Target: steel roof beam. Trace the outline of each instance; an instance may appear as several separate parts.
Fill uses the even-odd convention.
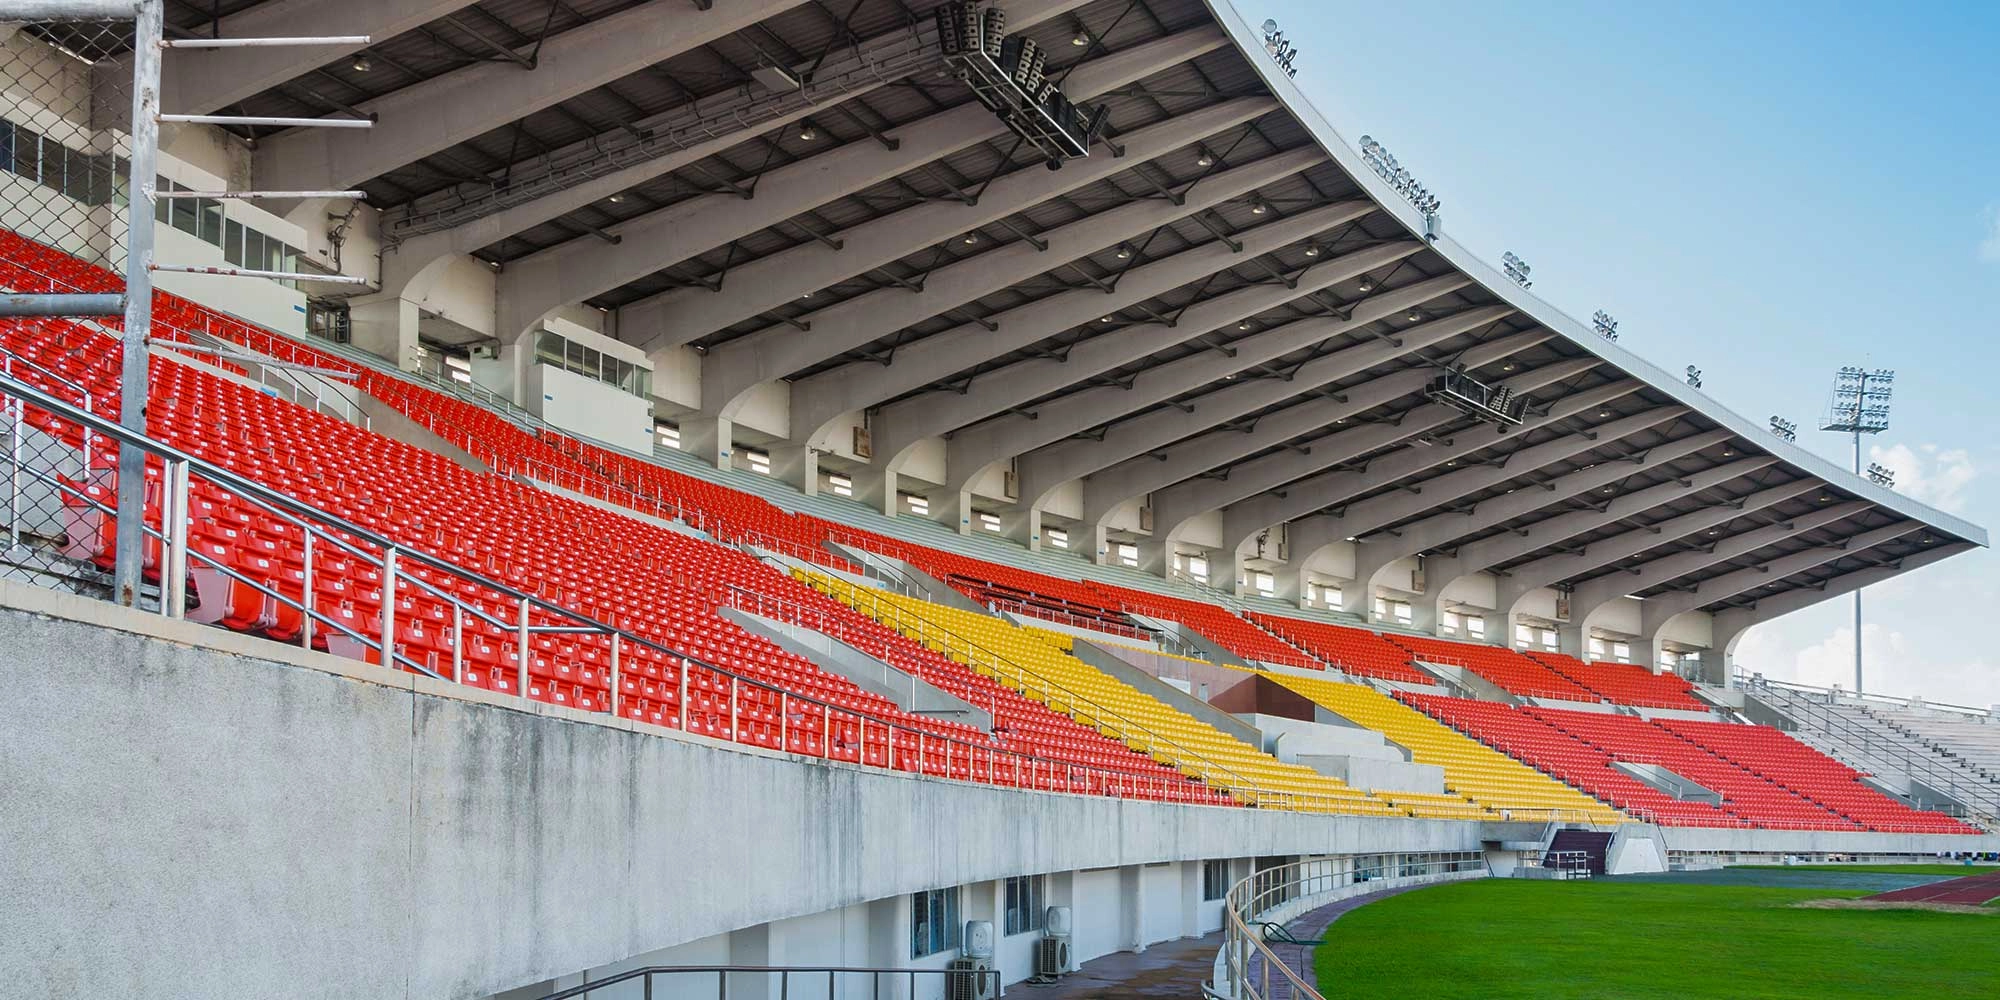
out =
[[[1815,509],[1796,517],[1703,542],[1698,548],[1663,555],[1642,563],[1617,566],[1574,587],[1571,604],[1577,621],[1596,609],[1626,595],[1673,582],[1682,577],[1749,554],[1776,543],[1813,531],[1870,510],[1872,506],[1862,501],[1851,501]],[[1647,551],[1683,537],[1662,533],[1649,535],[1653,543],[1640,551]]]
[[[1053,264],[1078,260],[1294,174],[1321,159],[1317,150],[1305,149],[1278,154],[1205,177],[1180,205],[1157,199],[1134,200],[1040,234],[1043,251],[1024,239],[935,270],[915,295],[895,289],[868,293],[804,317],[813,327],[811,350],[817,354],[844,342],[853,350],[885,335],[1046,272]],[[886,364],[855,362],[796,381],[792,388],[793,438],[807,441],[843,413],[870,406],[931,382],[918,359],[926,352],[914,344],[894,350]],[[978,324],[976,333],[947,330],[934,336],[962,345],[944,352],[958,371],[976,361],[970,354],[1002,355],[1024,338],[1015,334],[1036,329],[1028,305],[989,318],[997,326],[1005,324],[1005,339]],[[1282,246],[1302,236],[1276,240],[1282,231],[1266,226],[1245,236],[1271,230],[1274,246]],[[1128,271],[1128,281],[1153,263]],[[1102,309],[1105,301],[1099,296],[1094,307]]]
[[[441,232],[426,233],[402,241],[383,257],[385,291],[400,291],[423,267],[451,253],[468,253],[589,206],[746,142],[757,133],[731,129],[715,136],[603,174],[580,178],[559,192],[508,207]],[[760,129],[782,128],[839,104],[845,104],[889,84],[848,86],[829,99],[780,114],[758,124]],[[1010,24],[1020,28],[1063,13],[1085,0],[1039,0],[1000,5],[1010,9]],[[756,193],[776,201],[783,193],[784,183],[772,184],[759,180]],[[1104,60],[1078,66],[1072,87],[1088,85],[1092,79],[1091,68]],[[895,141],[856,116],[854,120],[885,146],[895,146]],[[746,210],[740,200],[726,199],[720,202],[704,201],[705,206],[724,205],[737,212]],[[631,221],[624,224],[636,239],[645,232]],[[579,262],[585,268],[609,266],[606,261]],[[890,33],[899,42],[906,29],[900,28]],[[843,146],[824,155],[839,156]],[[678,206],[663,210],[671,214]],[[765,178],[775,178],[776,169]]]
[[[535,70],[525,70],[511,63],[485,62],[467,66],[361,104],[362,109],[378,117],[372,129],[295,129],[261,141],[252,161],[259,187],[290,190],[342,189],[352,187],[574,96],[629,75],[676,54],[704,45],[801,4],[806,0],[741,0],[702,10],[690,8],[686,0],[653,0],[551,36],[542,46]]]
[[[222,50],[169,49],[162,58],[160,108],[175,114],[210,114],[311,72],[314,68],[366,48],[360,45],[344,44],[309,47],[259,46]],[[217,38],[369,36],[377,44],[470,5],[475,0],[347,0],[333,5],[322,0],[268,0],[220,19]],[[131,57],[128,53],[93,66],[94,97],[99,109],[98,121],[126,126],[130,118]]]
[[[1288,440],[1340,417],[1311,411],[1316,406],[1336,408],[1346,417],[1415,390],[1419,377],[1412,373],[1371,393],[1366,387],[1325,397],[1290,410],[1267,415],[1245,430],[1223,429],[1224,424],[1258,410],[1309,394],[1324,386],[1505,318],[1512,308],[1505,305],[1482,307],[1397,331],[1391,339],[1374,338],[1300,364],[1289,379],[1247,379],[1199,396],[1182,407],[1161,408],[1107,423],[1101,439],[1060,441],[1024,455],[1024,466],[1042,469],[1035,476],[1055,483],[1084,477],[1084,520],[1095,525],[1126,501],[1260,449],[1258,430]],[[1299,320],[1271,330],[1310,329],[1323,340],[1346,335],[1466,285],[1457,276],[1442,276],[1377,294],[1352,304],[1348,320],[1318,317]],[[1244,447],[1218,454],[1211,445]]]
[[[1005,412],[953,433],[948,449],[947,467],[971,473],[990,464],[1063,439],[1141,408],[1163,402],[1192,388],[1253,368],[1325,340],[1327,324],[1303,322],[1287,324],[1140,371],[1124,386],[1075,389],[1035,406],[1034,417]],[[1140,323],[1076,343],[1062,363],[1032,358],[981,378],[964,398],[981,395],[988,414],[1003,408],[990,405],[1003,399],[1024,402],[1048,394],[1051,389],[1132,363],[1165,346],[1197,337],[1405,257],[1424,248],[1421,242],[1408,240],[1351,253],[1302,273],[1296,289],[1276,284],[1248,285],[1189,307],[1172,326],[1161,322]],[[1022,502],[1033,503],[1063,480],[1052,479],[1052,469],[1023,479]]]
[[[745,197],[717,194],[686,200],[611,227],[620,237],[620,247],[565,243],[511,263],[499,293],[503,328],[604,293],[849,195],[1007,133],[997,117],[975,101],[883,132],[895,140],[894,149],[873,140],[857,140],[763,173]],[[653,351],[699,339],[735,320],[707,326],[681,320],[695,303],[713,309],[715,300],[731,300],[771,260],[799,261],[798,248],[733,269],[726,291],[663,292],[618,309],[618,329],[623,339]],[[1155,74],[1224,44],[1218,29],[1196,28],[1079,64],[1064,83],[1067,93],[1079,98]],[[784,303],[832,281],[775,300]],[[739,145],[745,137],[739,132],[723,146]],[[909,242],[903,252],[920,249],[920,242]],[[856,275],[881,264],[869,264],[853,271]],[[811,249],[837,254],[822,243]],[[833,234],[843,243],[849,234]]]
[[[1699,433],[1636,450],[1633,455],[1606,459],[1540,483],[1524,483],[1502,494],[1490,497],[1465,510],[1441,512],[1400,527],[1394,534],[1373,533],[1357,544],[1363,550],[1379,545],[1379,553],[1390,561],[1445,547],[1470,535],[1481,534],[1508,521],[1588,493],[1610,487],[1640,472],[1653,469],[1729,439],[1729,432],[1719,430]],[[1521,532],[1508,532],[1496,538],[1521,538]],[[1436,555],[1430,558],[1441,561],[1452,556]]]
[[[617,253],[602,247],[559,247],[512,264],[516,314],[531,316],[602,293],[825,204],[1007,133],[994,115],[976,102],[969,102],[885,132],[899,143],[893,151],[872,140],[855,142],[768,172],[759,179],[751,200],[714,196],[687,201],[614,227],[626,239]],[[836,235],[855,252],[834,251],[824,246],[800,247],[736,268],[724,292],[667,291],[620,307],[619,327],[625,339],[650,350],[687,343],[776,305],[894,260],[935,240],[908,239],[866,254],[868,262],[843,267],[848,260],[862,261],[864,244],[849,239],[958,209],[961,216],[975,213],[957,201],[918,205]],[[1134,46],[1078,65],[1065,81],[1065,92],[1079,99],[1153,75],[1226,44],[1219,30],[1201,27]],[[822,272],[837,275],[814,284],[786,283],[789,295],[760,297],[747,311],[735,308],[762,277],[796,270],[812,249],[840,260],[818,262]],[[1124,167],[1135,161],[1117,159],[1100,148],[1088,159],[1073,162],[1051,177],[1089,173],[1109,161]],[[987,198],[998,200],[1003,177],[986,190]],[[977,227],[961,222],[960,233]]]
[[[1436,370],[1420,366],[1344,390],[1346,401],[1316,400],[1280,411],[1292,420],[1267,420],[1248,439],[1228,444],[1195,460],[1199,474],[1153,493],[1155,539],[1172,539],[1193,517],[1243,501],[1464,418],[1462,412],[1437,404],[1420,405],[1390,420],[1368,423],[1315,438],[1293,450],[1279,451],[1232,464],[1226,453],[1244,454],[1292,443],[1301,434],[1345,423],[1351,417],[1422,390]],[[1525,394],[1585,372],[1599,362],[1589,359],[1553,364],[1522,373],[1504,383]],[[1470,350],[1487,362],[1554,335],[1537,329]],[[1305,422],[1305,430],[1287,434]],[[1260,527],[1286,518],[1277,516]]]
[[[1641,602],[1641,638],[1650,642],[1673,619],[1712,603],[1753,590],[1759,587],[1895,540],[1928,529],[1922,522],[1906,519],[1843,539],[1836,543],[1818,546],[1772,559],[1767,562],[1704,580],[1688,590],[1666,593]],[[1588,614],[1600,605],[1583,604],[1587,614],[1577,619],[1589,628]],[[1865,501],[1856,501],[1839,507],[1856,507],[1862,510],[1875,509]],[[1809,517],[1800,517],[1793,524],[1805,524]],[[1580,606],[1572,598],[1572,614]],[[1708,566],[1723,560],[1713,557]]]
[[[1399,425],[1379,424],[1348,433],[1364,441],[1379,441],[1377,446],[1353,452],[1343,448],[1324,456],[1316,446],[1301,454],[1279,453],[1249,464],[1266,463],[1266,474],[1255,477],[1261,482],[1277,474],[1285,478],[1223,507],[1223,550],[1230,553],[1244,540],[1274,524],[1299,518],[1334,503],[1400,482],[1416,473],[1486,449],[1502,441],[1572,417],[1639,388],[1637,380],[1625,380],[1557,398],[1545,414],[1528,416],[1521,424],[1505,429],[1481,422],[1457,432],[1452,437],[1427,446],[1413,438],[1467,419],[1461,411],[1439,403],[1423,404],[1405,414]],[[1603,362],[1590,358],[1553,363],[1504,382],[1524,395],[1584,373]],[[1338,467],[1363,454],[1394,446],[1392,450],[1375,455],[1359,468]]]
[[[1819,587],[1796,588],[1756,600],[1748,606],[1721,610],[1714,613],[1711,628],[1711,648],[1723,650],[1726,656],[1732,655],[1736,644],[1751,627],[1781,616],[1889,579],[1960,553],[1976,550],[1982,546],[1969,542],[1960,541],[1940,544],[1919,550],[1886,565],[1851,571],[1832,578]]]
[[[1415,510],[1431,510],[1547,465],[1563,461],[1685,415],[1686,407],[1657,407],[1518,449],[1491,464],[1477,462],[1454,468],[1467,457],[1489,449],[1498,440],[1518,437],[1536,427],[1547,427],[1645,387],[1640,380],[1626,378],[1558,399],[1546,416],[1481,443],[1484,427],[1455,435],[1452,443],[1443,447],[1408,445],[1396,452],[1373,459],[1366,470],[1322,476],[1294,491],[1300,498],[1285,497],[1281,507],[1302,511],[1285,519],[1293,522],[1291,543],[1300,551],[1310,552],[1347,537],[1379,531]],[[1254,518],[1232,519],[1225,509],[1223,540],[1227,546],[1236,529]],[[1446,468],[1454,470],[1410,483],[1415,474]],[[1318,507],[1342,504],[1338,514],[1303,506],[1316,500]],[[1237,537],[1245,539],[1277,522],[1270,522]],[[1389,486],[1404,487],[1398,492],[1376,493]]]
[[[1824,487],[1808,478],[1758,490],[1736,502],[1705,506],[1696,510],[1593,542],[1580,549],[1555,552],[1509,570],[1496,584],[1496,609],[1510,612],[1518,601],[1537,589],[1607,567],[1660,546],[1666,542],[1718,529],[1734,520]],[[1628,582],[1612,586],[1612,590],[1624,587],[1614,597],[1630,592],[1633,586]],[[1761,469],[1776,461],[1753,459]]]
[[[1379,570],[1400,559],[1427,552],[1469,532],[1480,531],[1547,504],[1555,495],[1571,495],[1632,474],[1635,465],[1614,458],[1542,483],[1519,484],[1512,493],[1488,499],[1466,513],[1443,512],[1389,530],[1384,527],[1409,515],[1419,506],[1398,495],[1373,498],[1349,506],[1342,517],[1323,513],[1290,523],[1289,542],[1301,565],[1322,547],[1355,536],[1354,580],[1369,582]],[[1552,463],[1565,462],[1691,413],[1686,407],[1660,407],[1591,427],[1587,431],[1515,451],[1495,466],[1476,465],[1420,482],[1421,509],[1435,510],[1466,495],[1499,486]]]
[[[1068,163],[1061,171],[1019,170],[996,179],[976,204],[941,202],[919,206],[842,231],[840,251],[811,243],[737,267],[720,293],[701,290],[671,293],[683,308],[665,319],[670,328],[684,323],[708,332],[908,255],[914,250],[944,241],[1181,147],[1192,141],[1268,113],[1275,105],[1263,100],[1242,100],[1187,113],[1122,137],[1127,160],[1102,155]],[[732,420],[753,388],[836,353],[819,353],[814,338],[789,337],[780,350],[756,337],[735,338],[712,349],[702,358],[703,411],[711,415]]]

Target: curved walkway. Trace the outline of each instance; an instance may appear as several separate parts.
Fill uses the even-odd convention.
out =
[[[1309,912],[1288,923],[1285,928],[1293,937],[1308,941],[1320,939],[1328,927],[1346,913],[1373,902],[1407,892],[1430,887],[1436,882],[1396,887],[1340,900]],[[1316,990],[1318,986],[1312,946],[1269,942],[1270,949],[1287,966],[1298,972],[1301,978]],[[1291,980],[1272,970],[1269,1000],[1292,1000],[1293,992]],[[1261,953],[1251,955],[1249,974],[1254,982],[1260,980],[1263,974],[1263,958]]]

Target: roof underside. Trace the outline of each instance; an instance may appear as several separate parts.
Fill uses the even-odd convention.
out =
[[[1015,205],[1003,194],[1038,183],[1043,159],[1002,130],[878,179],[828,176],[817,204],[682,253],[624,258],[624,276],[582,299],[610,311],[651,303],[720,302],[743,291],[731,278],[762,261],[781,265],[839,245],[860,228],[951,203],[1006,211],[943,237],[919,224],[894,259],[870,262],[774,305],[704,311],[725,321],[674,335],[702,351],[784,342],[797,393],[858,373],[897,374],[899,361],[970,326],[1003,333],[956,351],[953,366],[908,383],[888,378],[864,406],[885,417],[984,388],[1005,404],[929,430],[971,450],[981,428],[1044,417],[1018,451],[1020,467],[1077,468],[1105,489],[1135,462],[1182,470],[1175,481],[1146,484],[1154,496],[1225,497],[1211,508],[1291,522],[1352,518],[1361,541],[1393,549],[1414,538],[1431,557],[1504,549],[1504,557],[1465,568],[1510,573],[1614,544],[1625,555],[1546,581],[1581,588],[1632,578],[1639,597],[1698,596],[1700,610],[1747,606],[1787,591],[1824,590],[1836,578],[1970,539],[1883,507],[1852,480],[1820,481],[1791,459],[1766,438],[1722,432],[1710,406],[1670,413],[1676,401],[1505,303],[1421,242],[1358,274],[1323,280],[1342,261],[1413,239],[1396,217],[1372,209],[1218,261],[1152,295],[1116,295],[1124,283],[1347,202],[1372,201],[1285,106],[1213,130],[1191,131],[1155,155],[1118,155],[1127,137],[1162,134],[1193,113],[1271,94],[1243,51],[1222,43],[1108,89],[1109,140],[1064,172],[1109,165],[1102,177]],[[387,225],[428,212],[469,223],[491,213],[473,207],[580,147],[633,140],[645,123],[759,89],[752,70],[779,64],[808,79],[812,69],[926,29],[934,0],[758,0],[770,16],[520,115],[492,115],[473,137],[421,152],[358,182]],[[526,218],[472,250],[507,276],[517,265],[584,251],[653,254],[657,244],[619,236],[667,211],[759,211],[758,184],[851,146],[914,144],[972,97],[957,81],[931,70],[824,101],[781,125],[745,128],[605,197]],[[345,116],[493,63],[536,74],[543,45],[648,5],[663,19],[717,16],[692,0],[481,0],[372,45],[317,66],[228,109],[253,116]],[[1216,27],[1201,0],[1041,0],[1012,7],[1053,13],[1024,30],[1050,54],[1050,76]],[[1292,153],[1303,166],[1070,259],[1019,263],[1026,244],[1139,202],[1193,203],[1230,171]],[[815,354],[815,320],[848,301],[893,290],[932,298],[932,276],[986,257],[1019,277]],[[1526,379],[1527,429],[1504,436],[1468,416],[1439,420],[1419,387],[1375,399],[1369,392],[1461,364],[1488,384]],[[1103,296],[1106,309],[1013,343],[1026,312],[1084,294]],[[169,30],[199,35],[254,2],[171,0]],[[1142,444],[1092,465],[1056,456],[1128,435]],[[1344,416],[1287,434],[1303,407],[1344,401]],[[1221,323],[1180,323],[1273,292]],[[1727,507],[1734,512],[1688,533],[1663,529]],[[1457,316],[1477,319],[1442,337],[1422,332]],[[262,144],[286,142],[284,130],[239,129]],[[1232,482],[1271,484],[1242,497],[1216,491]],[[1362,349],[1408,337],[1404,349],[1362,358]],[[1201,464],[1219,431],[1241,439]],[[1418,296],[1411,306],[1369,311],[1397,293]],[[1327,326],[1324,337],[1283,339],[1310,322]],[[1616,502],[1643,494],[1660,498],[1633,510]],[[1192,427],[1166,415],[1219,414]],[[1440,517],[1464,526],[1439,536]]]

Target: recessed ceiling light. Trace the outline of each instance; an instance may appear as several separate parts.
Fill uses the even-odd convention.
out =
[[[968,233],[963,238],[962,242],[967,245],[977,244],[978,240],[978,236],[974,233]]]
[[[1319,245],[1308,245],[1304,251],[1305,256],[1312,258],[1319,256],[1321,252]]]
[[[1357,288],[1359,292],[1364,293],[1371,292],[1375,287],[1372,279],[1364,277],[1359,282]]]
[[[816,127],[808,121],[802,124],[798,134],[798,138],[803,141],[813,141],[819,136]]]
[[[1251,212],[1254,215],[1260,216],[1264,214],[1268,211],[1268,207],[1264,204],[1260,202],[1253,205]]]
[[[621,193],[614,193],[607,198],[608,202],[615,204],[622,203],[626,197]]]
[[[1510,372],[1515,370],[1518,366],[1514,363],[1510,362],[1503,366],[1502,370]]]
[[[1197,165],[1203,167],[1208,167],[1214,164],[1214,158],[1209,154],[1205,152],[1197,158]]]
[[[1420,321],[1423,317],[1422,311],[1413,308],[1406,314],[1406,318],[1411,322],[1415,322]]]
[[[1117,249],[1115,256],[1121,260],[1130,259],[1133,253],[1130,247],[1122,245]]]
[[[1109,315],[1105,315],[1100,318],[1099,322],[1106,324],[1113,322],[1113,317]]]
[[[372,64],[369,58],[364,55],[358,55],[353,58],[350,64],[352,70],[359,73],[364,73],[369,72],[372,68]]]
[[[1072,37],[1070,44],[1075,47],[1084,47],[1088,45],[1090,40],[1087,34],[1080,31]]]

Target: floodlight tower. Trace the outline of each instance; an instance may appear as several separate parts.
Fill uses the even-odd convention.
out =
[[[1827,414],[1821,424],[1821,430],[1851,434],[1853,471],[1858,477],[1861,473],[1861,435],[1881,433],[1888,427],[1889,405],[1895,373],[1887,369],[1866,369],[1851,366],[1838,369]],[[1857,587],[1853,594],[1855,694],[1861,695],[1863,688],[1861,588]],[[1879,466],[1870,466],[1870,479],[1878,485],[1889,486],[1893,481],[1892,476],[1875,474]]]

